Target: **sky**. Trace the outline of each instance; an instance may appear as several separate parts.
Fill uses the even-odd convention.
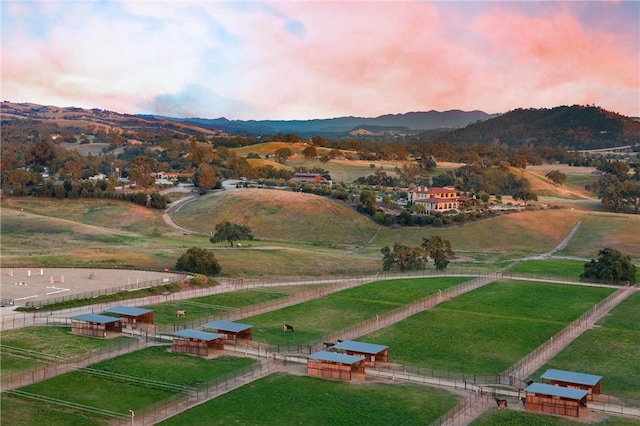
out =
[[[350,116],[369,117],[415,111],[480,110],[489,113],[502,113],[518,108],[551,108],[563,105],[595,105],[627,116],[640,116],[640,1],[344,1],[249,1],[57,1],[1,0],[1,93],[5,101],[105,109],[123,113],[244,120],[300,120]]]

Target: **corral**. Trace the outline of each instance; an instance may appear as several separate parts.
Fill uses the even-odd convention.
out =
[[[539,383],[534,383],[525,388],[526,395],[525,408],[529,411],[537,411],[557,415],[561,415],[575,417],[580,417],[580,413],[581,409],[586,409],[587,390],[576,389]]]
[[[202,325],[203,328],[212,329],[217,329],[218,332],[224,335],[225,340],[235,343],[241,339],[248,340],[252,340],[252,325],[243,324],[239,323],[220,320],[216,320]]]
[[[114,337],[122,332],[122,321],[118,318],[108,316],[93,314],[80,314],[72,317],[71,326],[71,330],[72,334],[101,338]]]
[[[172,348],[173,352],[190,354],[205,357],[209,357],[211,354],[210,350],[224,350],[224,335],[217,333],[212,333],[189,329],[185,330],[181,330],[173,333],[173,344]]]
[[[356,356],[324,351],[320,351],[308,356],[307,365],[307,375],[347,381],[351,381],[355,377],[364,378],[365,368],[365,362],[363,358]]]

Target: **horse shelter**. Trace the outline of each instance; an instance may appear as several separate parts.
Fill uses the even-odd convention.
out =
[[[593,394],[601,394],[601,382],[602,376],[552,369],[548,369],[541,377],[542,382],[558,386],[585,390],[588,392],[587,397],[589,401],[593,400]]]
[[[101,338],[114,337],[122,333],[122,322],[120,318],[109,316],[94,314],[82,314],[71,317],[71,334],[95,337]]]
[[[220,333],[224,335],[225,340],[235,344],[239,339],[252,340],[252,325],[245,324],[220,320],[216,320],[211,322],[203,324],[202,327],[206,329],[216,329],[218,333]]]
[[[364,358],[365,362],[365,366],[371,367],[375,367],[376,362],[388,362],[388,346],[354,341],[348,340],[340,342],[333,346],[333,350],[340,350],[346,352],[346,354]]]
[[[364,378],[365,368],[365,361],[362,357],[326,351],[320,351],[307,356],[307,374],[311,376],[350,381],[354,378]]]
[[[150,325],[153,324],[153,310],[119,305],[105,310],[106,313],[110,313],[118,315],[122,321],[124,328],[129,328],[134,329],[138,328],[138,324],[146,324]]]
[[[534,411],[557,415],[569,416],[579,418],[581,410],[586,408],[587,390],[577,389],[540,383],[532,383],[524,389],[526,394],[525,407],[526,411]]]
[[[208,357],[212,355],[212,350],[224,350],[224,335],[217,333],[213,333],[189,329],[181,330],[173,333],[173,344],[172,348],[173,352],[202,356],[203,357]]]

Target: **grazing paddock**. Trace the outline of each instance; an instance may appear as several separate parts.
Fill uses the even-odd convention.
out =
[[[47,361],[74,359],[83,359],[89,356],[93,352],[103,351],[112,346],[124,345],[129,341],[134,341],[134,339],[122,336],[107,340],[87,338],[82,336],[72,335],[69,327],[27,327],[0,333],[3,349],[0,359],[3,373],[13,372],[44,364]]]
[[[397,308],[408,303],[469,280],[465,277],[404,279],[374,282],[336,293],[317,299],[264,314],[243,319],[243,322],[253,324],[253,340],[286,345],[297,345],[320,339],[326,335],[340,330],[350,325],[356,324]],[[285,323],[295,326],[295,333],[283,333],[282,326]]]
[[[29,400],[25,400],[3,394],[0,398],[0,404],[2,408],[2,426],[9,426],[42,425],[53,426],[99,426],[104,424],[104,419],[92,418],[82,413],[59,411],[50,405],[44,405],[35,404]]]
[[[530,378],[538,380],[545,371],[550,368],[581,372],[603,376],[602,385],[602,393],[632,398],[640,402],[640,389],[638,371],[638,354],[640,354],[640,293],[636,292],[612,310],[610,314],[601,319],[594,328],[588,330],[534,374]]]
[[[486,286],[439,305],[433,309],[417,314],[391,326],[377,331],[359,339],[371,343],[388,345],[390,349],[390,361],[423,366],[443,371],[483,374],[498,374],[523,357],[614,291],[614,289],[542,283],[509,281],[500,281]]]
[[[559,416],[553,416],[544,414],[527,412],[520,410],[488,410],[482,414],[468,425],[473,426],[511,426],[515,425],[524,426],[576,426],[584,423]],[[630,419],[619,417],[611,417],[598,413],[596,415],[600,421],[589,421],[588,424],[596,424],[599,426],[637,426],[637,420]]]
[[[584,265],[587,261],[560,259],[547,259],[543,260],[532,260],[520,262],[507,269],[509,273],[530,274],[535,274],[543,276],[550,276],[578,278],[584,270]]]
[[[107,374],[96,374],[81,370],[68,373],[31,385],[18,389],[40,396],[54,398],[68,402],[85,405],[94,408],[108,410],[127,415],[130,410],[138,410],[177,393],[180,386],[195,386],[224,375],[239,368],[245,367],[255,362],[253,359],[237,357],[221,357],[211,360],[168,352],[168,346],[148,348],[94,364],[90,368]],[[33,418],[41,412],[43,407],[42,403],[31,401],[34,410],[28,416]],[[64,410],[56,405],[46,405],[47,409],[55,412]],[[46,415],[33,424],[48,424]],[[99,415],[82,414],[97,419],[103,418]],[[127,378],[109,377],[111,375],[123,375]]]
[[[356,385],[316,378],[276,373],[220,396],[160,423],[165,426],[179,425],[254,424],[294,425],[423,425],[431,423],[455,405],[458,398],[444,390],[404,384],[360,383]]]

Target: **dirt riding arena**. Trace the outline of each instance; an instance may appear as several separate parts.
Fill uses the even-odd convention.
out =
[[[43,268],[0,268],[0,299],[13,299],[16,306],[25,306],[28,301],[39,301],[89,292],[120,287],[124,290],[126,285],[131,288],[149,281],[173,281],[176,275],[169,272],[156,272],[133,270],[109,269]]]

